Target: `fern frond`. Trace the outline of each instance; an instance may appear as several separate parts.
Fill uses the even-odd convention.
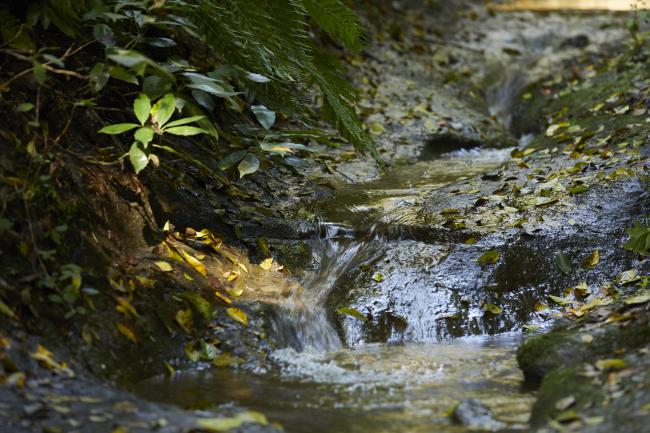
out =
[[[363,37],[363,29],[359,22],[356,13],[339,0],[301,0],[307,12],[317,25],[336,39],[341,40],[350,50],[357,50],[361,48]]]

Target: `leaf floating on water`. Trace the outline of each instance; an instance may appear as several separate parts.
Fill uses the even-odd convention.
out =
[[[610,359],[603,359],[596,362],[596,367],[601,370],[621,370],[627,368],[628,364],[625,360],[617,358]]]
[[[115,322],[115,325],[118,331],[131,341],[136,344],[138,343],[138,338],[134,331],[132,330],[126,325],[119,322]]]
[[[555,259],[555,263],[559,270],[568,275],[572,272],[572,268],[571,262],[568,256],[564,253],[561,252],[556,254]]]
[[[599,263],[600,259],[600,254],[599,250],[594,250],[585,260],[583,263],[583,267],[588,268],[590,268],[595,266]]]
[[[213,364],[215,367],[220,368],[228,367],[240,364],[243,360],[236,356],[234,356],[227,352],[223,352],[214,359]]]
[[[488,312],[492,314],[497,315],[501,313],[502,312],[502,308],[496,305],[489,303],[487,303],[483,305],[483,309]]]
[[[154,262],[157,267],[158,265],[158,269],[159,269],[164,272],[171,272],[172,270],[172,265],[168,264],[170,263],[163,260],[159,260]]]
[[[525,325],[523,325],[523,329],[529,332],[534,332],[540,329],[541,325],[527,324]]]
[[[352,307],[344,307],[337,309],[337,313],[355,318],[362,321],[368,321],[368,318],[362,313],[356,309]]]
[[[248,321],[246,313],[242,310],[238,308],[234,307],[228,307],[227,310],[228,315],[234,320],[244,325],[248,325]]]
[[[477,259],[477,263],[481,265],[492,264],[496,263],[499,259],[500,258],[500,254],[498,251],[494,250],[489,250],[483,254]]]
[[[196,425],[197,423],[198,428],[211,432],[225,432],[239,427],[245,424],[249,423],[263,425],[268,425],[268,421],[264,415],[258,412],[252,411],[248,411],[246,412],[242,412],[232,417],[202,418],[197,420]]]
[[[377,272],[372,277],[374,281],[378,282],[378,283],[383,281],[384,280],[384,276],[381,274]]]

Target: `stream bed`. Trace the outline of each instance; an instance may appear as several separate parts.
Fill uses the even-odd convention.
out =
[[[458,402],[465,399],[477,399],[490,408],[500,426],[524,430],[534,397],[534,393],[522,388],[523,377],[516,364],[514,353],[521,338],[520,332],[466,337],[451,340],[395,338],[385,343],[372,343],[357,334],[353,345],[331,322],[328,299],[346,273],[381,256],[382,235],[376,231],[378,222],[388,226],[415,223],[418,200],[431,190],[469,176],[498,168],[508,157],[511,149],[469,149],[422,157],[415,165],[397,166],[380,179],[372,182],[342,186],[333,201],[322,203],[321,215],[326,222],[320,236],[311,241],[314,266],[300,278],[305,290],[281,307],[272,326],[275,340],[283,347],[272,354],[272,368],[261,371],[210,370],[181,372],[172,377],[156,377],[139,384],[134,390],[140,397],[193,409],[207,408],[233,403],[262,412],[273,422],[279,422],[288,433],[347,432],[463,432],[467,428],[451,423],[449,415]],[[405,321],[417,323],[418,317],[405,317]],[[353,326],[344,328],[343,333],[356,332]]]

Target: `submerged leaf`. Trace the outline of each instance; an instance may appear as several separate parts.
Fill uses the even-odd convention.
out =
[[[201,429],[210,432],[224,432],[235,429],[245,424],[250,423],[262,425],[268,425],[268,421],[264,415],[258,412],[250,411],[242,412],[232,417],[202,418],[197,420],[197,426]]]

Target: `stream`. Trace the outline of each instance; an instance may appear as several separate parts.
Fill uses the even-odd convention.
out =
[[[273,339],[279,348],[271,356],[273,367],[255,371],[220,369],[180,372],[171,377],[155,377],[138,384],[134,390],[142,398],[192,409],[205,409],[234,404],[259,411],[291,433],[371,433],[468,432],[471,428],[454,423],[449,415],[461,400],[478,399],[493,412],[495,429],[525,430],[535,394],[524,386],[524,379],[515,359],[515,352],[523,337],[518,329],[530,317],[488,318],[478,299],[486,294],[485,283],[464,262],[476,267],[476,258],[468,254],[462,239],[422,239],[423,224],[418,218],[419,201],[437,189],[483,173],[495,172],[508,158],[512,149],[473,148],[456,150],[423,151],[416,163],[393,166],[383,177],[369,182],[339,185],[333,198],[320,202],[315,211],[320,220],[315,237],[305,242],[311,254],[310,264],[299,277],[304,291],[277,308],[270,324]],[[522,88],[504,73],[509,81],[498,86],[509,94],[492,93],[494,115],[511,109],[508,99]],[[506,2],[506,9],[556,9],[560,2]],[[620,2],[574,2],[577,9],[625,9]],[[471,319],[466,327],[440,324],[440,320],[461,314]],[[466,261],[446,260],[452,264],[437,270],[440,260],[455,247],[459,257],[469,257]],[[359,269],[377,269],[377,274],[360,285]],[[450,286],[437,285],[440,278],[449,282]],[[522,305],[521,299],[511,298],[512,304]],[[540,48],[535,56],[545,56]]]
[[[463,432],[466,428],[449,424],[449,411],[461,400],[471,398],[479,399],[491,408],[497,420],[510,428],[524,429],[534,394],[522,388],[523,377],[516,364],[514,352],[521,339],[520,333],[465,337],[449,341],[425,338],[402,340],[397,338],[385,343],[368,343],[360,336],[356,336],[354,345],[342,340],[326,309],[327,299],[348,271],[376,259],[380,255],[384,234],[376,229],[380,224],[391,225],[415,220],[414,205],[423,194],[464,177],[494,169],[504,162],[511,150],[472,149],[450,152],[407,166],[398,166],[381,179],[370,183],[350,185],[342,189],[331,204],[324,203],[322,234],[311,241],[315,266],[301,279],[306,291],[279,311],[273,323],[273,335],[283,348],[273,352],[274,369],[258,372],[219,370],[183,372],[169,378],[153,378],[139,384],[135,391],[144,398],[196,409],[235,402],[266,414],[270,420],[280,422],[289,433],[316,432]],[[355,334],[355,317],[348,317],[342,333]]]

